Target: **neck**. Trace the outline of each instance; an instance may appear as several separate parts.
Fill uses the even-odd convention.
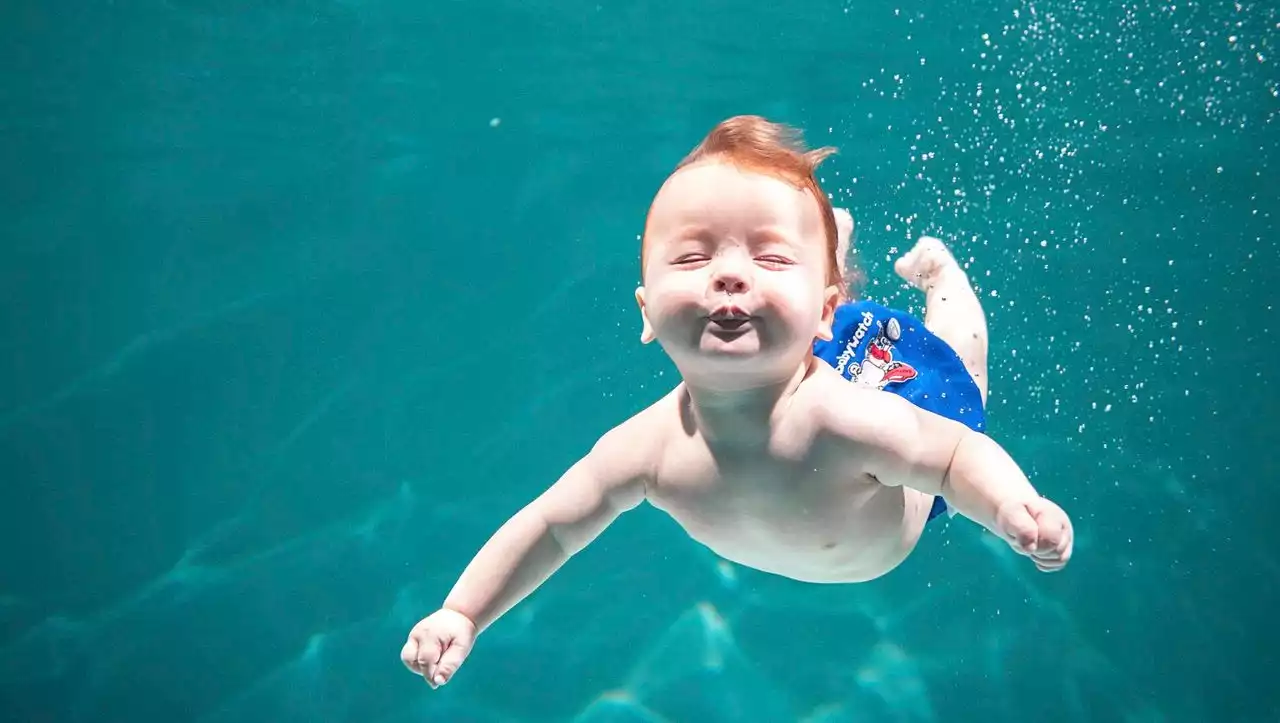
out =
[[[760,443],[769,440],[777,414],[785,409],[802,381],[812,373],[815,357],[810,357],[788,377],[731,385],[686,378],[684,385],[688,402],[688,410],[697,429],[708,442],[735,445]]]

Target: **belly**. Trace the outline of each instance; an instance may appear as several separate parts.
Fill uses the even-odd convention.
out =
[[[650,501],[671,516],[692,538],[725,559],[744,566],[806,582],[825,583],[865,582],[885,574],[902,562],[913,549],[923,527],[923,517],[917,525],[901,488],[877,487],[863,495],[806,501],[798,495],[756,502],[736,496],[728,499],[708,500],[669,498]]]

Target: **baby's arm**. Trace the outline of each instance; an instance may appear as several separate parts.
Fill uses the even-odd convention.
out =
[[[501,526],[470,562],[444,602],[444,607],[470,618],[480,632],[538,587],[570,557],[588,545],[624,511],[634,508],[643,500],[645,486],[644,463],[635,451],[640,447],[622,426],[603,436],[587,455],[572,466],[558,481]]]
[[[447,683],[465,660],[480,632],[536,589],[573,555],[588,545],[624,511],[634,508],[644,499],[648,465],[647,448],[652,437],[634,420],[604,435],[587,455],[572,466],[556,483],[514,515],[496,531],[467,566],[440,609],[414,626],[400,654],[404,664],[434,687]]]
[[[1011,456],[989,436],[971,430],[960,423],[919,408],[896,395],[846,385],[847,391],[836,385],[826,410],[834,434],[856,445],[868,458],[868,469],[883,485],[908,487],[928,494],[941,495],[952,508],[1003,538],[1017,551],[1032,557],[1042,571],[1061,569],[1070,557],[1073,536],[1070,520],[1057,505],[1040,496]]]

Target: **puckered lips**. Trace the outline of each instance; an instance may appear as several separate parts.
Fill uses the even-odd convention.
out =
[[[713,330],[720,330],[730,332],[739,330],[752,319],[752,315],[740,307],[733,305],[722,305],[713,310],[707,317],[711,324]]]

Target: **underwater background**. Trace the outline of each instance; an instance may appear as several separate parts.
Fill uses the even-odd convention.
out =
[[[1280,9],[1267,2],[851,2],[521,2],[57,0],[8,3],[0,13],[0,294],[0,720],[34,722],[700,722],[1275,721],[1278,605],[1276,326]],[[887,577],[859,586],[808,586],[723,563],[651,507],[631,512],[484,635],[452,684],[433,692],[398,660],[409,627],[438,606],[470,556],[509,515],[547,486],[606,430],[666,392],[676,374],[657,346],[641,347],[634,300],[643,214],[662,179],[718,120],[744,112],[800,126],[809,144],[839,147],[820,172],[833,201],[853,212],[868,298],[918,311],[922,298],[892,275],[891,261],[923,233],[947,240],[978,286],[991,326],[990,432],[1076,523],[1076,557],[1065,572],[1047,576],[963,518],[930,527],[911,559]]]

